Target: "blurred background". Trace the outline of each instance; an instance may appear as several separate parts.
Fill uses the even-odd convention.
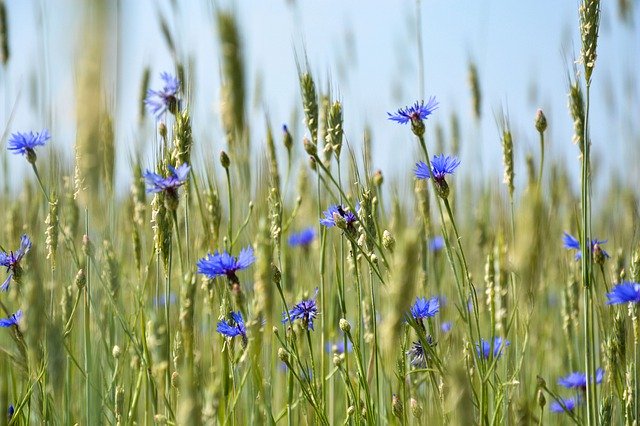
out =
[[[500,131],[496,119],[508,113],[515,143],[517,183],[525,182],[524,159],[527,154],[539,156],[538,137],[533,124],[537,108],[543,108],[549,122],[546,161],[567,164],[571,176],[579,174],[578,149],[572,144],[573,124],[567,107],[569,78],[574,75],[574,61],[580,50],[576,1],[447,0],[375,2],[314,1],[104,0],[4,0],[7,16],[9,57],[0,70],[0,119],[9,125],[2,141],[3,152],[8,133],[49,128],[53,137],[48,149],[60,151],[60,157],[72,163],[74,145],[78,139],[92,139],[87,117],[97,108],[111,112],[116,150],[115,178],[117,194],[129,189],[131,162],[137,154],[148,167],[154,163],[152,146],[157,122],[149,113],[141,119],[141,86],[146,68],[150,70],[149,88],[161,88],[160,71],[174,72],[174,56],[185,65],[187,101],[193,118],[196,158],[215,158],[226,145],[220,117],[222,61],[216,11],[230,11],[238,20],[245,81],[245,109],[254,151],[265,144],[265,116],[276,131],[285,123],[293,130],[297,151],[302,152],[303,129],[298,68],[310,69],[321,91],[343,102],[347,142],[359,150],[365,129],[371,130],[374,166],[392,178],[409,179],[417,147],[409,129],[388,121],[386,113],[435,95],[441,106],[427,122],[428,139],[446,150],[452,134],[451,119],[456,115],[460,129],[462,174],[494,177],[497,184],[502,178]],[[640,180],[640,125],[640,91],[637,80],[640,57],[640,6],[636,0],[604,1],[592,95],[591,123],[596,184],[613,178],[629,184]],[[9,163],[8,184],[19,178],[28,165],[23,160]],[[475,68],[479,85],[478,108],[474,108],[470,72]],[[420,69],[419,53],[424,56],[424,70]],[[172,48],[165,33],[171,34]]]

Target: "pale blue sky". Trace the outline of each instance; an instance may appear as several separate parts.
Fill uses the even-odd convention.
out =
[[[459,111],[463,140],[462,167],[468,174],[478,171],[477,152],[481,146],[484,172],[494,171],[497,181],[502,172],[499,136],[494,117],[504,105],[508,110],[515,138],[519,177],[523,175],[524,153],[531,151],[538,155],[538,138],[532,125],[536,108],[543,107],[550,122],[547,159],[560,158],[577,171],[577,149],[571,144],[572,124],[567,108],[567,66],[579,51],[577,0],[512,1],[496,0],[422,1],[422,12],[426,94],[419,94],[414,1],[360,2],[317,0],[295,1],[218,1],[216,5],[236,11],[242,31],[249,94],[253,100],[257,79],[262,83],[262,104],[249,103],[248,116],[253,125],[253,145],[263,144],[265,106],[274,128],[290,122],[292,109],[300,105],[295,56],[306,54],[318,85],[325,87],[330,80],[334,94],[344,102],[346,135],[351,143],[358,146],[365,123],[373,129],[374,165],[388,175],[406,178],[416,159],[415,144],[408,129],[387,121],[385,113],[435,94],[442,106],[429,120],[429,129],[438,121],[448,130],[450,111]],[[54,143],[62,145],[70,157],[75,136],[74,70],[82,38],[77,1],[7,0],[12,58],[7,72],[0,72],[4,98],[0,116],[5,121],[8,107],[20,91],[19,104],[12,132],[50,127]],[[602,154],[607,171],[622,174],[613,164],[639,164],[639,136],[636,121],[640,114],[640,95],[635,79],[640,59],[639,30],[619,22],[614,2],[605,2],[593,86],[592,130],[595,156]],[[119,156],[119,187],[127,188],[130,146],[139,136],[137,108],[140,77],[144,66],[152,66],[152,86],[159,86],[159,72],[173,68],[159,30],[157,14],[172,15],[169,1],[120,1],[120,56],[111,58],[107,97],[117,109]],[[220,60],[210,1],[179,1],[179,14],[168,18],[183,53],[195,61],[195,88],[191,104],[196,138],[202,155],[216,155],[224,147],[218,114]],[[472,119],[467,67],[470,59],[478,64],[483,94],[483,119],[478,132]],[[47,86],[43,77],[49,69],[49,93],[54,100],[52,124],[33,106],[34,95]],[[637,166],[623,178],[633,181],[640,178]],[[117,95],[115,81],[117,68],[120,76]],[[636,10],[635,22],[640,22],[640,13]],[[45,42],[46,60],[41,54]]]

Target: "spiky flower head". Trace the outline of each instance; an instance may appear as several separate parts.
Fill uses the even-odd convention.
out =
[[[217,323],[216,331],[221,334],[227,337],[232,338],[237,336],[241,336],[243,345],[246,345],[247,339],[245,322],[244,321],[241,312],[230,312],[230,318],[226,318],[222,320]]]
[[[157,91],[149,89],[147,92],[147,96],[144,102],[149,110],[157,117],[161,116],[167,110],[175,115],[178,109],[179,103],[177,96],[180,86],[180,82],[177,78],[166,72],[161,73],[161,79],[164,81],[164,85],[162,89]]]
[[[19,282],[22,273],[22,269],[20,263],[22,259],[29,251],[32,245],[31,241],[25,233],[21,238],[20,248],[14,252],[13,251],[7,252],[0,251],[0,266],[3,266],[7,268],[8,276],[0,287],[0,291],[7,291],[12,277],[17,282]]]
[[[449,187],[445,180],[445,176],[448,174],[453,174],[456,169],[460,164],[460,160],[455,157],[439,154],[434,156],[431,162],[431,167],[422,161],[418,162],[414,171],[415,175],[418,179],[429,179],[432,175],[439,196],[443,198],[447,198],[449,194]]]
[[[212,254],[210,253],[205,257],[201,259],[197,262],[198,273],[202,274],[211,279],[221,276],[227,276],[232,283],[239,282],[235,272],[245,269],[255,262],[255,256],[252,248],[249,246],[241,250],[237,258],[226,252],[219,253],[217,250]]]
[[[297,319],[301,320],[303,328],[306,329],[314,330],[313,321],[316,318],[318,311],[316,299],[317,299],[318,289],[316,288],[314,297],[311,299],[304,299],[295,305],[287,312],[283,312],[282,317],[282,323],[285,323],[289,321],[292,323]]]
[[[564,248],[571,250],[576,250],[575,260],[580,260],[582,255],[580,245],[580,241],[565,231],[563,237],[563,242]],[[592,252],[594,256],[599,256],[604,259],[605,258],[610,258],[610,256],[601,246],[607,242],[607,240],[592,239],[590,244]]]
[[[420,136],[424,135],[425,126],[423,121],[427,119],[438,107],[438,103],[433,95],[425,105],[424,101],[418,102],[417,100],[414,105],[407,107],[398,109],[396,113],[388,113],[388,119],[403,124],[412,123],[412,130],[416,136]]]
[[[414,319],[418,320],[435,316],[439,312],[440,304],[438,297],[431,297],[430,299],[422,298],[418,297],[413,305],[410,310],[411,314]]]
[[[626,281],[614,286],[611,292],[606,295],[608,299],[606,303],[610,305],[613,304],[636,303],[640,303],[640,283]]]
[[[566,376],[558,379],[558,384],[564,387],[572,389],[580,389],[585,390],[587,386],[587,376],[585,373],[577,372],[572,372]],[[604,376],[604,370],[601,368],[597,368],[595,375],[595,383],[599,385],[602,381]]]
[[[481,358],[488,359],[492,356],[499,359],[503,352],[504,348],[510,345],[510,341],[497,336],[494,339],[493,344],[485,339],[481,339],[480,343],[476,345],[476,351]]]
[[[17,326],[19,322],[23,315],[22,310],[19,310],[15,313],[8,316],[10,317],[0,319],[0,327],[2,327],[6,328],[15,325]]]
[[[176,190],[186,182],[190,167],[186,162],[176,168],[168,164],[169,174],[166,178],[159,174],[151,172],[148,169],[143,175],[145,180],[147,193],[157,193],[164,192],[166,196],[165,203],[168,210],[176,210],[178,203],[178,194]]]
[[[51,137],[47,129],[43,129],[40,133],[28,132],[30,133],[24,133],[18,132],[11,135],[7,144],[7,149],[14,154],[18,154],[25,155],[30,163],[35,163],[37,157],[34,149],[38,146],[44,146]]]

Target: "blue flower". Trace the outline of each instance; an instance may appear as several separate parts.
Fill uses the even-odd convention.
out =
[[[424,298],[417,298],[410,311],[414,319],[418,320],[424,318],[432,317],[439,312],[440,304],[438,297],[433,297],[428,299]]]
[[[340,220],[340,218],[343,219],[347,227],[353,224],[357,219],[356,215],[352,212],[348,210],[344,206],[340,205],[331,205],[327,210],[323,212],[324,217],[320,219],[320,223],[326,227],[332,227],[337,226],[336,219]],[[358,207],[356,205],[356,210]]]
[[[161,175],[151,172],[148,170],[143,174],[146,182],[146,193],[157,193],[165,191],[175,194],[178,188],[185,183],[191,167],[186,163],[185,163],[175,168],[169,165],[169,176],[165,177]]]
[[[318,292],[317,287],[313,299],[305,299],[293,306],[293,308],[287,312],[283,312],[282,317],[282,323],[285,323],[290,320],[292,322],[299,318],[302,322],[303,328],[307,329],[314,330],[313,321],[317,317],[318,312],[316,300]]]
[[[445,245],[444,237],[440,236],[435,236],[429,240],[428,247],[430,251],[437,252],[443,249]]]
[[[476,351],[479,356],[485,359],[489,358],[492,353],[494,358],[499,358],[502,354],[503,350],[505,347],[510,345],[510,341],[506,340],[501,337],[495,337],[494,340],[493,345],[488,341],[482,338],[480,343],[476,345]]]
[[[442,323],[440,328],[443,333],[447,333],[451,331],[452,327],[452,323],[447,321]]]
[[[557,413],[572,412],[576,406],[580,404],[580,400],[577,398],[571,397],[573,398],[560,399],[565,408],[557,401],[553,401],[550,406],[551,412]]]
[[[290,246],[301,246],[306,247],[310,245],[314,240],[316,236],[316,232],[313,228],[309,227],[297,233],[294,233],[290,235],[288,242]]]
[[[567,388],[586,389],[587,383],[587,377],[585,373],[577,372],[573,372],[565,377],[558,379],[558,384],[562,386]],[[595,383],[599,384],[603,381],[604,371],[602,368],[597,368],[595,376]]]
[[[236,336],[241,336],[245,343],[247,339],[246,332],[246,327],[242,316],[240,312],[231,312],[230,315],[231,319],[226,319],[222,320],[217,323],[216,331],[221,334],[228,337],[232,338]]]
[[[167,297],[163,294],[155,298],[154,299],[153,303],[154,307],[159,307],[166,306],[167,302]],[[168,299],[168,303],[170,306],[175,304],[177,300],[176,294],[172,292],[169,295]]]
[[[388,119],[397,122],[401,124],[405,124],[409,122],[413,122],[425,120],[438,107],[438,103],[435,99],[435,97],[431,97],[425,106],[424,101],[418,102],[409,107],[397,109],[396,114],[388,113]]]
[[[144,102],[149,110],[158,117],[164,113],[168,109],[170,112],[175,113],[178,106],[177,94],[180,88],[180,83],[178,79],[170,74],[165,72],[161,73],[161,77],[164,82],[164,86],[162,90],[156,91],[149,89]]]
[[[572,250],[576,250],[575,259],[580,261],[582,253],[581,252],[580,241],[565,231],[563,237],[563,242],[564,248]],[[600,247],[603,243],[604,245],[608,240],[603,240],[593,239],[590,246],[593,254],[600,250],[602,255],[606,258],[610,258],[610,256],[605,250]]]
[[[38,133],[31,132],[25,133],[18,132],[11,135],[7,144],[7,149],[15,154],[19,154],[26,155],[30,162],[35,162],[35,148],[38,146],[44,146],[45,144],[51,137],[47,129],[45,129]]]
[[[7,415],[9,421],[12,419],[15,411],[13,404],[10,404],[8,408]]]
[[[333,353],[342,354],[345,352],[345,348],[344,341],[338,340],[334,343],[330,342],[326,342],[325,349],[327,353]],[[352,352],[353,344],[349,341],[347,341],[347,352]]]
[[[434,179],[437,181],[442,181],[445,177],[446,174],[453,174],[456,168],[460,165],[460,161],[455,157],[446,156],[442,154],[438,156],[434,156],[431,162],[431,166]],[[416,177],[420,179],[429,179],[430,173],[428,165],[421,161],[417,163],[414,172]]]
[[[610,305],[613,304],[621,304],[631,302],[636,303],[640,303],[640,284],[633,282],[622,282],[614,287],[611,292],[607,294],[608,301],[606,303]]]
[[[7,291],[12,277],[17,280],[19,280],[22,270],[20,263],[22,259],[29,251],[32,245],[32,244],[29,238],[26,234],[21,237],[21,244],[19,249],[15,252],[4,252],[0,251],[0,266],[6,267],[9,274],[3,283],[0,287],[0,291]]]
[[[0,319],[0,327],[10,327],[14,325],[17,325],[23,315],[22,310],[18,310],[17,312],[9,316],[10,317]]]
[[[241,250],[237,258],[226,252],[219,253],[217,250],[214,254],[208,253],[207,256],[201,259],[197,263],[198,273],[203,274],[212,279],[219,276],[227,276],[233,282],[239,282],[235,273],[239,270],[245,269],[255,262],[255,257],[252,248],[249,246]]]

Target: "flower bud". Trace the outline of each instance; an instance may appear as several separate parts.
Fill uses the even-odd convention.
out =
[[[77,273],[74,282],[77,288],[79,289],[83,289],[86,284],[86,276],[83,269],[79,269]]]
[[[303,141],[304,148],[306,153],[313,157],[317,156],[317,146],[307,138],[304,138]]]
[[[382,185],[384,180],[382,172],[380,169],[376,170],[373,176],[373,181],[374,185],[379,187],[380,186]]]
[[[158,126],[158,130],[159,134],[163,139],[167,137],[167,128],[165,123],[164,122],[160,122]]]
[[[223,150],[220,153],[220,162],[223,168],[228,169],[230,165],[230,159],[227,153]]]
[[[280,360],[286,364],[289,365],[290,361],[289,353],[283,348],[279,348],[277,353]]]
[[[118,359],[121,355],[121,349],[118,345],[114,345],[113,349],[112,350],[112,356],[116,359]]]
[[[346,320],[346,319],[342,318],[339,321],[339,328],[345,333],[350,333],[351,329],[350,323]]]
[[[293,143],[293,141],[291,133],[290,133],[286,124],[283,124],[282,128],[283,130],[283,143],[288,152],[290,151]]]
[[[384,248],[391,252],[393,252],[395,247],[396,242],[390,231],[386,230],[384,230],[382,240],[382,244]]]
[[[537,396],[537,400],[538,404],[542,409],[545,407],[546,403],[546,397],[545,399],[544,393],[542,389],[538,389]]]
[[[538,109],[536,113],[535,120],[535,125],[536,129],[539,133],[543,133],[547,128],[547,121],[542,109]]]
[[[415,398],[411,398],[410,401],[410,405],[411,411],[413,415],[416,419],[420,419],[422,415],[423,411],[422,407]]]
[[[395,416],[400,419],[402,419],[403,415],[403,406],[402,402],[398,396],[395,392],[392,396],[392,411]]]

